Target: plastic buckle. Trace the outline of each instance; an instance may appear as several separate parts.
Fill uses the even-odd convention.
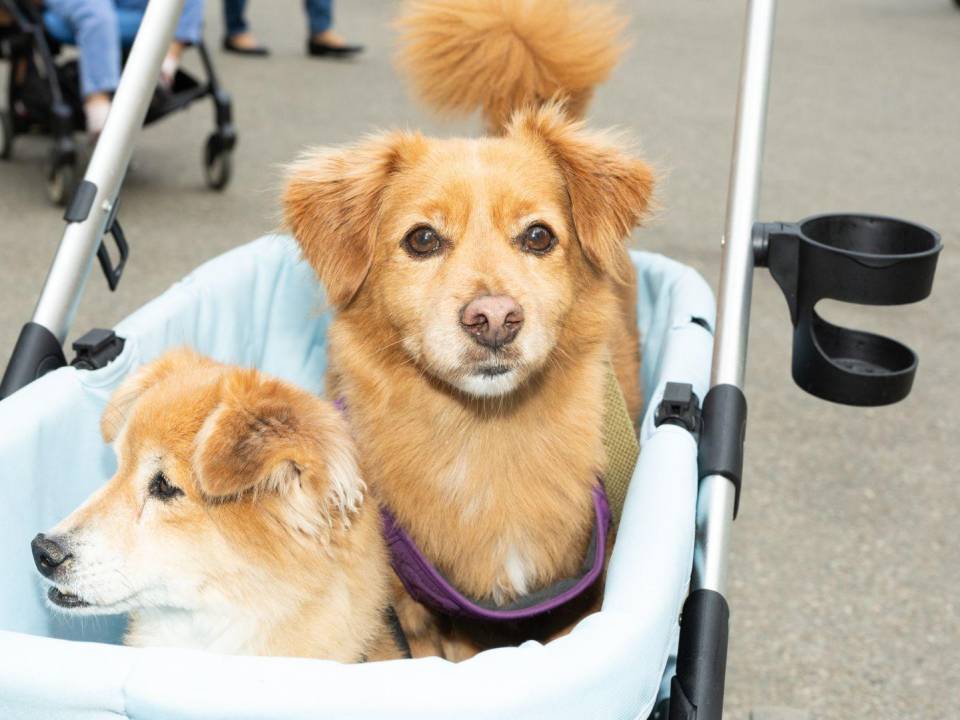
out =
[[[73,343],[72,348],[77,353],[71,365],[79,369],[92,370],[103,368],[113,360],[122,352],[125,340],[117,336],[113,330],[97,328],[89,331]]]
[[[701,416],[698,396],[693,391],[692,385],[688,383],[682,383],[668,382],[665,387],[663,397],[656,409],[653,423],[657,427],[665,423],[676,425],[684,428],[693,434],[698,433],[701,425]]]
[[[115,216],[110,224],[108,232],[113,238],[118,250],[120,258],[117,264],[113,265],[104,241],[101,241],[97,251],[97,257],[110,290],[115,291],[121,278],[127,260],[129,256],[129,248],[118,220]]]

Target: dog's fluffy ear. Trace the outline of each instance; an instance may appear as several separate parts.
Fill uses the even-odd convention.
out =
[[[347,523],[349,514],[359,506],[364,489],[345,422],[330,404],[253,370],[238,369],[227,372],[221,382],[221,399],[197,434],[194,452],[194,463],[199,489],[205,497],[216,500],[235,498],[249,492],[258,495],[279,495],[291,501],[284,506],[295,515],[288,524],[307,531],[318,516],[329,527],[335,514]]]
[[[117,438],[128,419],[131,411],[136,402],[146,390],[176,373],[189,369],[207,365],[214,366],[215,362],[185,347],[171,350],[153,361],[143,366],[126,378],[114,393],[103,412],[100,424],[101,434],[105,442],[111,443]]]
[[[423,137],[418,134],[394,132],[370,137],[358,144],[343,148],[320,148],[309,151],[290,167],[282,200],[285,225],[297,239],[305,258],[312,266],[326,289],[328,299],[335,307],[344,307],[352,300],[364,281],[373,259],[376,224],[382,195],[392,175],[414,159],[425,145]]]
[[[631,276],[630,261],[625,249],[625,242],[633,228],[642,221],[649,209],[655,180],[651,167],[641,159],[631,155],[611,133],[587,132],[582,122],[569,120],[560,102],[553,102],[537,109],[521,110],[515,114],[508,128],[508,135],[534,139],[542,143],[561,171],[567,187],[575,230],[587,258],[600,270],[623,282]]]

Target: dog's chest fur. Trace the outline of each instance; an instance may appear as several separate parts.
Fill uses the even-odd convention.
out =
[[[483,406],[456,396],[428,381],[411,365],[390,368],[350,363],[351,356],[338,356],[335,347],[330,351],[337,367],[345,370],[334,384],[347,400],[365,476],[381,502],[386,504],[432,562],[464,592],[474,597],[504,602],[577,572],[582,563],[594,521],[591,493],[604,462],[601,434],[604,361],[599,354],[560,372],[547,371],[540,388],[513,402],[492,397]]]

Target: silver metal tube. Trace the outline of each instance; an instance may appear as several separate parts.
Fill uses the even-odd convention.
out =
[[[81,222],[69,223],[66,227],[33,315],[32,321],[47,327],[63,344],[73,321],[93,261],[115,203],[159,76],[160,66],[170,44],[185,0],[150,0],[121,77],[108,118],[87,168],[84,179],[94,184],[97,188],[90,214]]]
[[[746,358],[753,270],[752,227],[755,221],[758,203],[775,14],[775,0],[749,0],[739,88],[734,142],[722,252],[721,274],[718,296],[718,313],[710,385],[728,384],[743,387]],[[707,589],[725,593],[730,532],[733,519],[735,488],[729,480],[721,476],[708,476],[701,481],[697,513],[697,537],[692,589]]]
[[[718,314],[712,368],[711,385],[730,384],[742,387],[744,381],[753,269],[752,228],[755,221],[758,204],[775,12],[775,0],[749,0],[748,19],[742,63],[724,235],[722,241],[722,259],[718,301]]]
[[[702,479],[699,488],[696,522],[696,533],[692,585],[693,589],[709,589],[725,595],[727,583],[727,555],[731,535],[735,496],[735,489],[728,478],[718,475],[711,475]]]

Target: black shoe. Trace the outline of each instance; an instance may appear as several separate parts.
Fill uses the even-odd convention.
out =
[[[351,45],[335,46],[317,42],[309,39],[307,43],[307,55],[315,57],[323,57],[346,58],[358,54],[364,50],[364,45]]]
[[[263,46],[245,47],[238,46],[234,44],[231,38],[227,37],[223,39],[222,46],[224,51],[243,55],[261,57],[268,56],[270,53],[269,49]]]

